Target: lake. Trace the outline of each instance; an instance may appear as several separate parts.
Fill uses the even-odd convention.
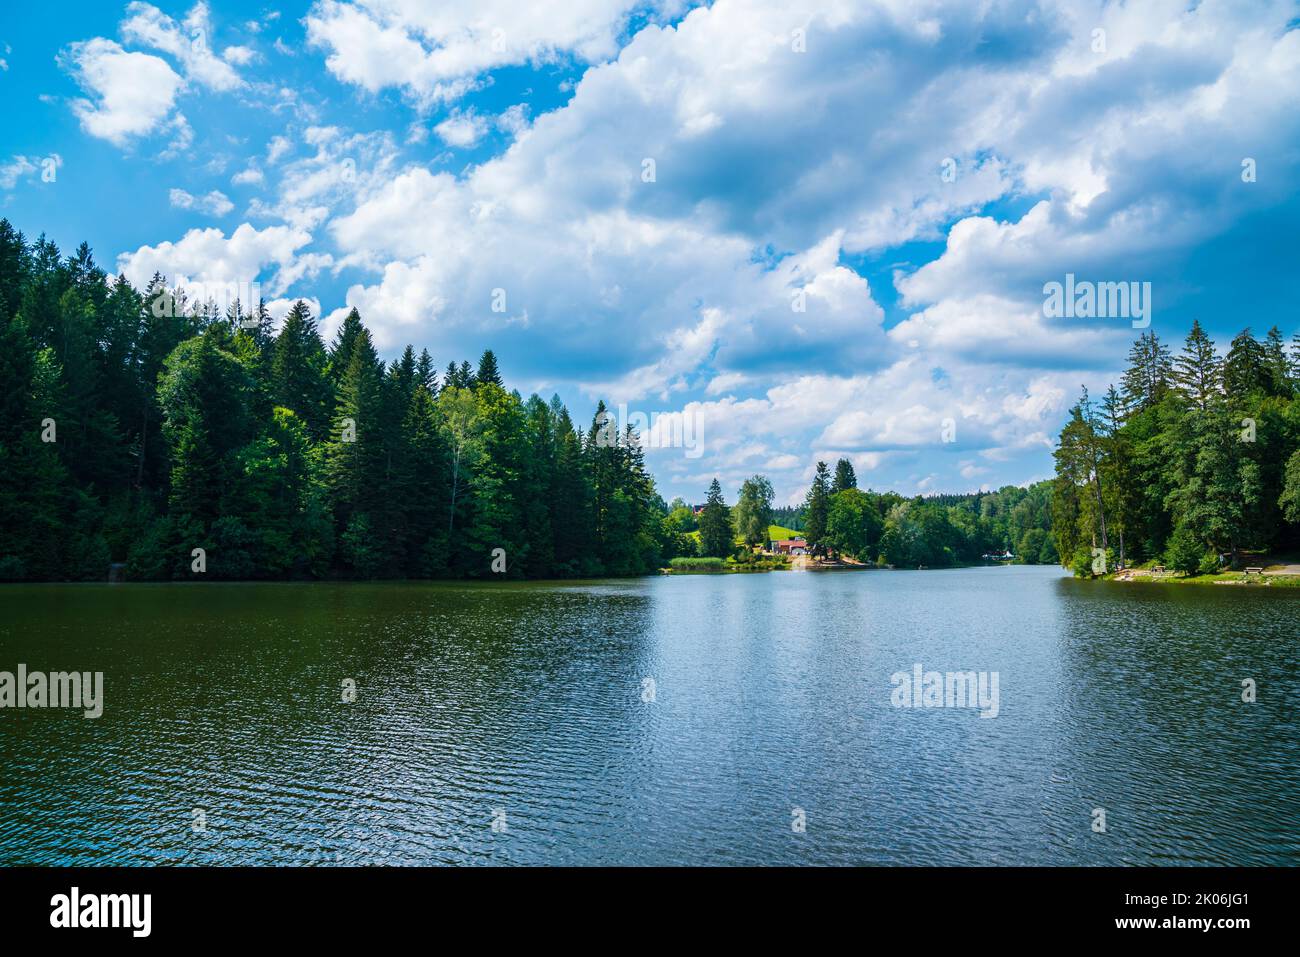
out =
[[[0,864],[1300,864],[1300,591],[1079,582],[1050,567],[996,567],[956,570],[705,575],[562,583],[48,585],[0,587],[0,670],[104,672],[103,716],[86,720],[79,709],[0,709]],[[896,707],[899,680],[922,671],[997,674],[996,718],[989,707]],[[1242,702],[1243,679],[1254,680],[1258,700]]]

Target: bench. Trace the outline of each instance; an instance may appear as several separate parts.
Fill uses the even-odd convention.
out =
[[[1254,566],[1244,568],[1244,574],[1248,575],[1253,574],[1263,575],[1264,570],[1262,567]]]
[[[1161,565],[1154,565],[1151,570],[1153,574],[1160,574],[1166,572],[1165,566]]]

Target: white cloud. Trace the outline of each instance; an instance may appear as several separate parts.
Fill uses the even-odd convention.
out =
[[[193,135],[182,114],[172,112],[179,94],[194,86],[226,92],[245,86],[232,64],[247,63],[252,51],[239,47],[228,48],[226,60],[217,54],[212,44],[213,26],[206,1],[195,4],[180,23],[147,2],[131,2],[119,29],[124,42],[167,54],[179,64],[179,73],[164,59],[151,53],[129,51],[115,41],[100,37],[71,44],[58,59],[90,97],[72,101],[72,108],[87,133],[122,147],[134,138],[146,135],[166,126],[172,130],[175,139],[165,157],[176,155],[188,147]]]
[[[250,164],[249,166],[235,174],[231,180],[232,185],[260,185],[264,180],[264,175],[261,169],[254,165]]]
[[[267,147],[267,162],[273,165],[279,161],[292,147],[292,142],[285,136],[281,135],[277,135],[272,137]]]
[[[164,60],[149,54],[124,51],[116,42],[102,38],[71,44],[65,59],[79,85],[94,98],[73,100],[72,107],[86,133],[122,147],[133,138],[153,132],[171,112],[182,80]]]
[[[249,46],[230,46],[225,49],[222,54],[222,58],[234,66],[241,66],[246,65],[254,60],[257,56],[256,51]]]
[[[446,144],[459,148],[471,148],[477,144],[488,131],[488,123],[486,119],[471,111],[455,111],[446,119],[434,127],[434,131]]]
[[[496,117],[495,124],[499,130],[516,137],[529,127],[529,108],[526,102],[509,107]]]
[[[149,3],[133,2],[127,6],[127,18],[120,26],[123,39],[168,53],[180,62],[186,77],[205,87],[222,92],[239,88],[243,82],[230,64],[240,62],[241,53],[236,53],[229,63],[216,54],[212,45],[213,26],[206,2],[196,3],[180,24]]]
[[[13,189],[19,180],[36,172],[40,168],[39,164],[43,158],[39,157],[29,158],[22,155],[14,155],[10,161],[0,166],[0,189],[8,190]],[[60,157],[56,162],[55,168],[62,163]]]
[[[278,295],[304,276],[330,265],[330,257],[319,254],[302,254],[298,252],[312,241],[311,233],[286,226],[274,226],[259,230],[246,223],[236,228],[228,238],[222,230],[215,228],[189,230],[179,241],[141,246],[134,252],[118,256],[117,271],[124,274],[137,288],[144,289],[155,273],[163,274],[173,285],[204,284],[253,284],[269,272],[269,279],[262,284],[268,296]]]
[[[202,196],[195,196],[180,188],[172,188],[169,192],[169,203],[174,208],[192,210],[207,213],[218,217],[226,215],[233,210],[234,205],[226,195],[217,190],[213,190]]]
[[[317,0],[306,18],[308,42],[327,51],[326,67],[340,79],[374,92],[387,88],[401,88],[421,105],[456,99],[475,86],[487,71],[511,64],[542,63],[568,55],[586,62],[597,62],[617,53],[617,39],[633,9],[646,6],[631,0],[577,0],[551,5],[522,4],[505,0],[450,0],[436,4],[378,0],[360,0],[356,3]],[[675,9],[677,2],[659,5]]]

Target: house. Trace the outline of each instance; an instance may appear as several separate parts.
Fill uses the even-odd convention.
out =
[[[772,541],[770,544],[770,550],[776,554],[791,555],[807,555],[809,550],[806,540],[802,538],[795,538],[779,541]]]

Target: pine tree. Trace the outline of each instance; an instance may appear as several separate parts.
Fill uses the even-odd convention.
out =
[[[1174,362],[1173,379],[1182,394],[1192,406],[1203,412],[1207,411],[1222,395],[1222,363],[1215,350],[1213,343],[1200,325],[1199,320],[1195,320],[1187,337],[1183,351]]]
[[[1232,404],[1239,406],[1253,394],[1257,392],[1268,394],[1273,390],[1274,382],[1268,366],[1264,347],[1252,335],[1248,327],[1234,337],[1222,367],[1222,376],[1225,393]]]
[[[1263,348],[1264,354],[1264,363],[1268,378],[1268,390],[1271,395],[1290,398],[1295,392],[1295,381],[1292,376],[1283,335],[1275,324],[1267,333]]]
[[[852,488],[857,488],[857,480],[852,462],[846,458],[841,458],[837,461],[832,489],[832,494]]]
[[[354,345],[364,327],[358,310],[354,307],[346,315],[328,352],[328,371],[332,383],[336,387],[348,370]]]
[[[367,577],[379,571],[387,557],[388,548],[376,550],[373,543],[362,541],[363,532],[387,543],[391,529],[375,525],[380,515],[390,503],[385,491],[388,470],[385,445],[385,409],[383,401],[382,366],[371,342],[369,332],[362,327],[353,341],[348,367],[340,380],[334,413],[337,428],[327,444],[327,473],[337,530],[341,541],[352,528],[350,538],[354,552],[349,564]]]
[[[403,431],[407,439],[407,453],[404,457],[397,485],[406,503],[405,520],[405,568],[412,577],[432,577],[446,573],[448,566],[448,543],[446,513],[449,494],[447,465],[448,451],[443,436],[436,402],[428,387],[421,381],[416,387],[405,418]]]
[[[557,396],[553,396],[550,406],[554,423],[555,464],[550,495],[555,562],[560,574],[579,574],[594,573],[593,538],[593,491],[584,459],[582,434],[574,429],[570,415]]]
[[[299,299],[287,314],[275,344],[272,366],[272,377],[276,404],[294,411],[306,424],[313,441],[321,441],[332,431],[329,419],[333,404],[332,391],[327,373],[327,359],[315,322],[305,302]]]
[[[1172,380],[1173,367],[1170,352],[1159,340],[1155,332],[1151,331],[1140,335],[1129,352],[1129,367],[1124,374],[1121,383],[1121,395],[1128,410],[1136,411],[1152,406],[1159,401],[1168,389]]]
[[[1095,547],[1099,545],[1103,550],[1109,547],[1106,507],[1107,496],[1103,484],[1102,472],[1104,429],[1096,415],[1085,386],[1077,404],[1071,408],[1069,421],[1062,431],[1056,452],[1057,474],[1077,489],[1086,490],[1079,495],[1079,517],[1085,528],[1085,536]]]
[[[483,351],[475,380],[478,385],[492,384],[498,387],[502,387],[502,380],[498,370],[496,357],[491,349]]]
[[[435,398],[438,390],[437,375],[432,359],[427,349],[423,349],[416,364],[416,377],[417,383],[425,388]]]
[[[815,476],[805,499],[805,527],[804,531],[807,542],[816,554],[823,552],[829,512],[830,482],[827,463],[819,461],[816,466]]]
[[[704,556],[715,557],[728,557],[734,552],[734,543],[730,511],[725,503],[718,478],[714,478],[709,486],[705,504],[699,519],[700,550]]]

